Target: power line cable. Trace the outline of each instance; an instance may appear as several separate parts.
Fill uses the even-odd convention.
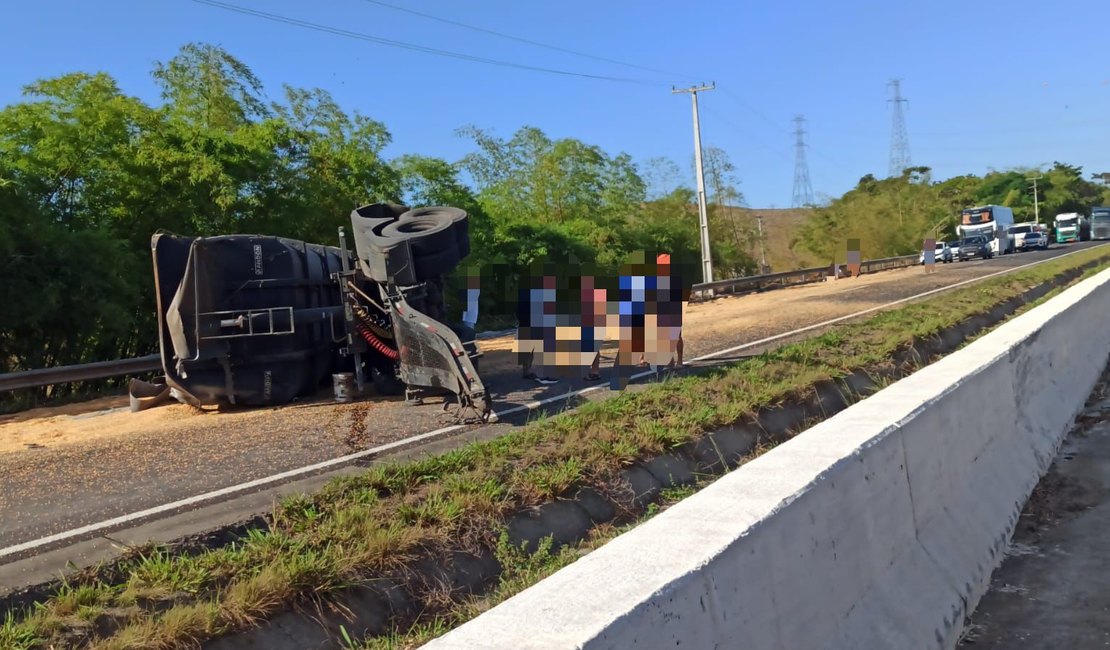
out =
[[[714,109],[707,106],[702,109],[718,119],[723,123],[730,127],[746,138],[750,139],[753,143],[762,148],[783,157],[787,161],[791,160],[790,156],[784,151],[769,145],[764,141],[753,133],[733,122],[728,118]]]
[[[368,34],[337,28],[252,9],[214,0],[190,0],[196,3],[284,24],[378,44],[456,59],[505,67],[584,78],[623,83],[654,85],[661,82],[655,80],[624,78],[569,71],[504,61],[433,48],[379,37]]]
[[[723,87],[724,94],[732,99],[741,106],[760,118],[775,130],[775,132],[787,133],[788,131],[783,125],[748,103],[736,94]],[[743,133],[765,149],[773,151],[788,160],[790,156],[778,148],[768,146],[747,131],[723,119],[721,119],[738,131]],[[828,162],[838,166],[842,164],[819,149],[811,149],[816,156]],[[820,173],[816,177],[821,180]]]
[[[789,131],[784,124],[777,121],[763,113],[738,95],[727,88],[722,88],[724,94],[730,97],[744,108],[763,120],[769,125],[776,129],[785,133]]]
[[[439,22],[456,26],[486,34],[543,48],[622,66],[674,77],[694,79],[698,76],[652,68],[558,46],[552,45],[513,35],[425,13],[378,0],[363,0],[366,2]]]
[[[791,161],[790,155],[786,152],[785,147],[773,147],[750,131],[740,126],[710,107],[704,107],[706,112],[714,116],[756,145],[760,148],[773,153],[785,161]],[[820,148],[814,149],[809,150],[827,162],[839,167],[846,167],[842,162],[827,155]],[[815,173],[810,169],[810,175],[813,180],[824,182],[826,180],[819,170]]]
[[[763,140],[755,135],[750,131],[740,126],[714,109],[708,107],[704,107],[705,112],[712,115],[760,148],[773,153],[788,162],[792,160],[790,155],[783,149],[770,146]],[[814,174],[811,173],[811,179],[816,180],[820,183],[824,183],[825,179],[820,173]]]
[[[425,13],[379,0],[362,0],[369,3],[443,23],[543,48],[654,73],[683,78],[691,79],[704,77],[697,75],[690,75],[686,73],[652,68],[544,43],[521,37]],[[722,88],[725,94],[749,111],[777,129],[781,129],[783,125],[768,116],[726,88]]]
[[[380,0],[362,0],[366,2],[443,23],[452,25],[543,48],[650,72],[671,76],[691,79],[704,78],[704,75],[692,75],[682,72],[664,70],[648,67],[548,44],[477,26],[472,25],[399,6]],[[776,128],[781,128],[782,125],[766,115],[734,93],[726,88],[721,88],[725,93],[746,109]]]

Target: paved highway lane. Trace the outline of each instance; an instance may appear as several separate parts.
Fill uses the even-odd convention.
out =
[[[0,565],[16,556],[4,551],[18,545],[168,503],[400,441],[451,425],[439,405],[408,407],[395,400],[372,399],[352,404],[334,405],[325,397],[279,408],[205,412],[176,404],[133,414],[126,411],[126,400],[102,400],[84,408],[48,409],[0,419]],[[919,294],[1095,245],[1088,243],[979,261],[938,265],[936,273],[927,275],[921,266],[690,305],[684,333],[687,360],[770,337],[785,336],[766,345],[814,335],[815,331],[791,332]],[[483,341],[482,376],[493,393],[497,412],[506,414],[502,423],[481,428],[485,436],[511,429],[528,419],[523,406],[589,386],[577,378],[553,386],[535,387],[523,381],[508,348],[512,338]],[[603,398],[610,392],[604,386],[593,389],[588,398]],[[762,346],[723,355],[722,359],[757,352]],[[474,427],[457,427],[448,433],[474,432]],[[90,530],[82,536],[91,537],[104,531]]]

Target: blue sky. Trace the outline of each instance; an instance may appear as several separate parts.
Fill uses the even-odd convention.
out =
[[[184,0],[105,0],[101,2],[38,0],[7,9],[0,31],[0,104],[17,101],[26,82],[74,71],[106,71],[129,93],[157,102],[150,71],[155,61],[167,60],[187,41],[219,44],[249,65],[276,99],[283,83],[328,89],[344,107],[384,121],[395,139],[386,154],[419,153],[456,160],[472,148],[454,129],[471,123],[506,137],[522,125],[537,126],[553,137],[574,137],[641,161],[662,156],[675,160],[692,179],[692,127],[689,95],[672,95],[670,86],[715,81],[718,89],[701,95],[703,144],[725,148],[737,168],[741,190],[752,207],[787,207],[791,199],[794,167],[791,117],[800,113],[808,118],[809,166],[815,192],[835,196],[851,188],[863,174],[887,172],[890,134],[887,80],[901,77],[912,162],[933,167],[935,178],[1062,161],[1082,165],[1086,172],[1110,171],[1110,50],[1101,34],[1110,19],[1110,4],[1104,0],[875,2],[786,1],[761,2],[629,0],[544,2],[495,0],[387,0],[424,13],[600,57],[678,74],[661,74],[546,49],[425,19],[364,0],[226,0],[236,5],[403,42],[538,67],[641,80],[631,83],[542,73],[441,57],[279,24]]]

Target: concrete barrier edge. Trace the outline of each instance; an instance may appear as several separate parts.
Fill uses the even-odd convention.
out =
[[[877,647],[954,648],[966,616],[980,599],[1013,531],[1023,504],[1050,464],[1067,431],[1105,366],[1110,348],[1110,332],[1101,323],[1110,306],[1109,269],[1073,287],[930,366],[890,386],[736,470],[649,521],[430,644],[426,648],[621,648],[728,647],[805,649]]]

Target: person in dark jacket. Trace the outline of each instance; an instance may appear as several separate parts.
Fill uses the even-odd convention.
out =
[[[541,384],[557,384],[557,379],[535,372],[535,361],[536,353],[552,353],[554,349],[554,314],[550,307],[554,302],[555,276],[542,269],[533,269],[518,292],[517,309],[518,330],[517,341],[519,359],[522,366],[523,377]]]

